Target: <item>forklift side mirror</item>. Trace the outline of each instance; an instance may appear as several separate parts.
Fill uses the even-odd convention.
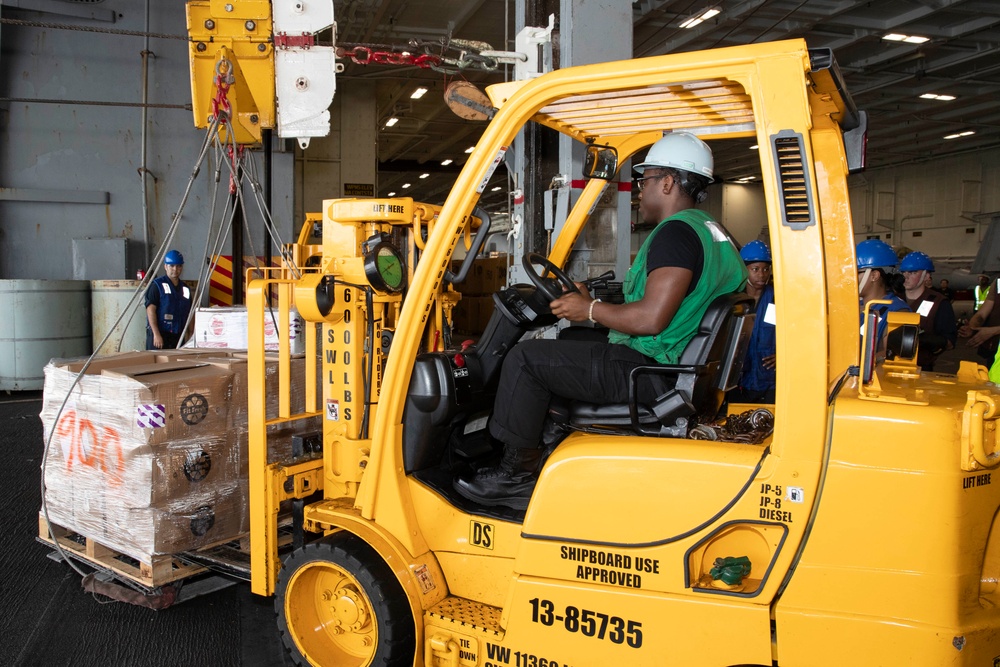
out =
[[[876,361],[876,355],[878,343],[877,329],[879,317],[877,312],[873,310],[866,310],[864,318],[865,322],[862,338],[861,363],[861,380],[862,384],[867,384],[871,382],[874,376]]]
[[[586,149],[586,153],[583,170],[584,177],[588,179],[596,178],[601,180],[610,181],[618,171],[618,154],[615,147],[589,144]]]
[[[845,150],[849,173],[857,173],[865,169],[867,162],[867,137],[868,121],[867,112],[863,111],[858,111],[860,125],[844,133],[843,138],[844,138]]]

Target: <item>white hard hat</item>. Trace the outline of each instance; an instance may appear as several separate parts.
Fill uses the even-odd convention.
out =
[[[645,161],[632,168],[642,175],[647,167],[666,167],[678,169],[704,176],[714,181],[713,175],[714,163],[712,152],[707,144],[694,135],[688,132],[679,131],[667,134],[651,146],[646,156]]]

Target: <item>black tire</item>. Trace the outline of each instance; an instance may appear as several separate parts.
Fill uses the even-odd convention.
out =
[[[275,606],[278,628],[284,645],[297,665],[321,667],[393,667],[412,664],[415,653],[415,623],[405,592],[388,566],[373,548],[353,534],[341,532],[295,550],[283,563],[277,580]]]

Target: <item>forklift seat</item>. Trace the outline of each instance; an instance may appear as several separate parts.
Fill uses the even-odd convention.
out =
[[[697,332],[685,348],[677,364],[640,366],[631,371],[629,385],[629,402],[625,404],[598,404],[572,401],[565,411],[555,407],[553,417],[573,430],[612,430],[630,429],[644,435],[672,437],[686,437],[691,416],[714,419],[724,401],[725,393],[736,386],[740,376],[754,322],[753,299],[744,292],[720,295],[708,307]],[[639,403],[640,379],[656,398],[648,403]]]

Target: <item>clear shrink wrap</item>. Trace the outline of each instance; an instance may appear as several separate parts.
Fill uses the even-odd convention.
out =
[[[55,360],[46,367],[42,419],[45,437],[52,436],[45,467],[46,502],[50,521],[146,563],[155,555],[172,554],[230,540],[249,530],[246,360],[223,356],[225,351],[213,350],[210,355],[180,351],[129,353],[96,359],[70,391],[84,360]],[[321,429],[318,418],[269,427],[269,461],[291,459],[292,435]],[[292,366],[292,410],[301,410],[304,403],[303,375],[304,361],[298,357]],[[277,364],[269,360],[267,389],[270,418],[277,415]]]

